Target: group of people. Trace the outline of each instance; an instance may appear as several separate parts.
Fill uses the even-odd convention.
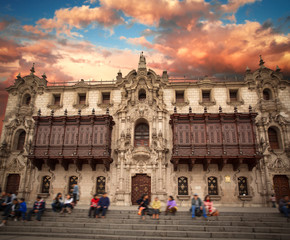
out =
[[[98,218],[101,212],[102,214],[102,218],[105,218],[106,213],[110,204],[110,200],[107,195],[107,193],[103,193],[103,195],[99,198],[97,194],[96,193],[92,199],[91,199],[89,211],[88,216],[91,217],[93,213],[93,217]],[[58,193],[54,199],[52,205],[52,209],[54,212],[58,212],[58,210],[61,214],[66,211],[70,214],[76,203],[75,199],[69,194],[68,193],[66,197],[63,201],[62,194]]]
[[[9,218],[11,218],[15,221],[17,221],[21,219],[23,221],[31,221],[31,216],[35,214],[36,218],[39,222],[41,220],[41,216],[43,212],[45,209],[45,201],[39,196],[38,195],[36,200],[32,208],[28,213],[26,217],[27,209],[27,205],[24,198],[22,198],[18,199],[15,194],[11,193],[2,192],[0,199],[0,208],[3,212],[2,217],[3,215],[2,223],[1,221],[0,227],[4,226]]]
[[[11,193],[2,192],[0,199],[0,211],[3,211],[3,218],[0,227],[5,225],[8,219],[11,218],[15,221],[31,221],[32,215],[36,215],[36,220],[41,221],[41,217],[46,207],[45,201],[39,196],[37,196],[32,208],[26,216],[27,210],[27,206],[24,198],[18,199],[15,194]],[[203,202],[195,192],[191,201],[191,206],[190,210],[192,218],[196,220],[196,216],[203,216],[206,220],[208,216],[219,216],[219,211],[214,206],[209,195],[206,196]],[[138,207],[138,213],[144,221],[146,215],[152,215],[152,219],[159,219],[161,211],[161,201],[156,196],[150,205],[149,200],[149,194],[145,194],[137,201]],[[105,218],[108,209],[110,205],[110,199],[105,191],[100,198],[96,193],[91,200],[88,215],[90,217],[98,218],[101,213],[101,218]],[[74,187],[77,191],[75,194],[67,194],[64,200],[61,193],[58,193],[51,204],[53,211],[63,213],[66,211],[70,214],[77,202],[78,198],[78,188]],[[284,195],[283,197],[279,202],[279,210],[285,217],[290,218],[290,203],[288,195]],[[178,209],[173,196],[169,196],[168,199],[165,210],[165,216],[169,213],[175,215]],[[276,207],[274,204],[274,198],[269,199],[272,203],[272,207]]]
[[[219,214],[218,210],[214,207],[209,195],[207,195],[203,202],[198,196],[198,194],[194,194],[193,198],[192,199],[192,205],[190,210],[192,215],[193,220],[194,219],[198,216],[204,215],[203,216],[206,220],[208,216],[218,216]],[[153,220],[154,219],[159,219],[159,216],[161,212],[161,202],[157,196],[153,201],[150,207],[149,200],[149,196],[148,194],[144,194],[141,198],[137,200],[138,208],[138,214],[142,216],[141,217],[144,221],[145,219],[145,215],[152,215]],[[178,210],[176,202],[173,196],[169,196],[166,207],[165,212],[165,216],[169,213],[175,214]]]

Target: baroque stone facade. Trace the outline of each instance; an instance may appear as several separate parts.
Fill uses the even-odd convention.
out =
[[[49,201],[59,192],[67,193],[73,182],[77,181],[80,189],[80,203],[87,204],[93,193],[107,191],[114,205],[133,205],[137,197],[144,192],[150,193],[151,197],[158,196],[164,203],[169,195],[175,196],[179,205],[186,206],[190,204],[190,196],[195,192],[202,196],[210,193],[217,204],[228,205],[240,205],[244,203],[253,206],[264,206],[268,204],[269,196],[275,192],[279,196],[289,190],[290,168],[290,82],[284,79],[280,69],[273,70],[266,68],[261,57],[258,69],[253,72],[247,68],[243,79],[218,79],[206,77],[199,80],[181,80],[169,78],[165,70],[161,77],[146,67],[146,60],[142,52],[137,71],[133,70],[123,77],[121,71],[114,82],[91,83],[82,80],[75,84],[49,84],[44,73],[40,78],[36,76],[33,65],[30,75],[23,77],[19,74],[14,84],[7,89],[9,95],[1,138],[0,167],[0,182],[2,189],[14,190],[31,202],[39,193]],[[251,111],[257,115],[253,121],[253,161],[251,165],[245,163],[242,151],[237,154],[237,160],[225,155],[216,161],[209,151],[199,162],[194,160],[194,165],[173,160],[175,139],[170,120],[174,114],[212,114],[247,114]],[[91,144],[86,157],[74,156],[69,159],[64,157],[65,133],[60,134],[59,144],[52,143],[52,133],[47,135],[48,143],[43,145],[47,150],[43,159],[32,160],[38,144],[42,144],[37,135],[35,121],[37,115],[41,118],[51,119],[73,117],[80,120],[82,115],[95,120],[95,116],[110,115],[114,122],[111,133],[104,133],[104,139],[110,138],[109,150],[111,162],[93,162],[92,154],[94,133],[88,133],[87,137]],[[58,156],[52,160],[49,149],[53,144],[62,146]],[[76,142],[72,146],[79,151],[81,131],[75,135]],[[226,136],[221,132],[221,142],[220,146],[224,146]],[[204,137],[209,141],[210,137],[207,132]],[[237,133],[236,138],[242,138],[241,133]]]

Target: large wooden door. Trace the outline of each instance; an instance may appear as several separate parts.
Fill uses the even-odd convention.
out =
[[[11,192],[17,195],[18,193],[19,186],[20,180],[20,175],[18,174],[9,174],[7,178],[6,191],[7,192]]]
[[[144,194],[148,194],[149,196],[149,202],[151,198],[151,177],[150,177],[145,174],[137,174],[136,176],[132,177],[132,186],[131,197],[132,203],[133,205],[137,205],[137,200]]]
[[[289,180],[287,176],[283,175],[275,175],[273,179],[275,193],[277,202],[284,196],[282,195],[286,195],[290,196]]]

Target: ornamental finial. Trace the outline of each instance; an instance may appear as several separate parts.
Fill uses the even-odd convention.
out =
[[[35,72],[35,66],[34,68],[35,64],[34,62],[33,65],[31,69],[30,70],[32,76]]]

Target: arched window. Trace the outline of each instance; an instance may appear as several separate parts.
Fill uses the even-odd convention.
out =
[[[16,146],[16,150],[21,150],[19,151],[23,150],[25,142],[26,134],[27,133],[23,130],[21,130],[17,133],[16,134],[16,139],[17,137]]]
[[[24,95],[22,103],[24,105],[28,105],[26,106],[30,105],[31,101],[31,95],[27,93],[27,94]]]
[[[178,180],[178,195],[188,195],[188,181],[187,177],[181,176],[183,177],[179,177]]]
[[[272,127],[271,127],[269,128],[268,129],[268,134],[269,142],[271,149],[280,149],[279,139],[278,137],[278,133],[276,129]]]
[[[106,181],[106,177],[102,176],[98,176],[100,177],[97,177],[97,183],[96,190],[96,194],[103,194],[105,191]]]
[[[78,183],[78,177],[76,176],[71,176],[69,179],[69,189],[68,189],[70,194],[72,194],[74,186],[73,185]]]
[[[239,194],[240,196],[244,195],[248,195],[247,180],[247,178],[245,177],[239,177],[238,180],[238,184]]]
[[[272,93],[270,89],[267,88],[263,90],[263,99],[266,100],[272,100]]]
[[[139,123],[135,128],[135,146],[149,146],[149,128],[148,124],[144,123]]]
[[[42,184],[41,193],[49,193],[50,185],[51,177],[49,176],[44,176],[42,179]]]
[[[208,194],[211,195],[218,195],[218,185],[217,178],[213,176],[209,177],[208,178]]]
[[[138,96],[139,100],[140,101],[144,101],[146,98],[146,91],[144,89],[140,89]]]

